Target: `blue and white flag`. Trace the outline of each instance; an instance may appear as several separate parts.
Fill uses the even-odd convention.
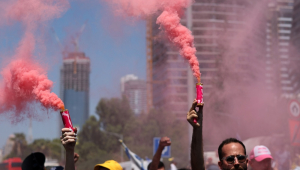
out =
[[[119,140],[123,146],[126,154],[130,160],[131,161],[141,170],[148,170],[146,169],[147,167],[148,161],[145,161],[137,155],[128,149],[128,147],[124,144],[122,140]]]

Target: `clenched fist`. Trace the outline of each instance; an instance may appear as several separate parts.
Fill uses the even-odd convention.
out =
[[[160,140],[159,144],[159,148],[163,149],[165,146],[170,146],[171,145],[171,141],[170,138],[166,137],[162,137]]]
[[[74,151],[75,146],[77,138],[77,134],[73,132],[68,128],[63,128],[62,131],[62,136],[60,137],[61,141],[61,142],[65,148],[67,152],[67,150],[71,150]]]

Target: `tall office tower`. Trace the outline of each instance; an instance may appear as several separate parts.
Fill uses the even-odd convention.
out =
[[[192,7],[186,11],[186,15],[182,20],[182,24],[187,26],[191,30],[194,37],[194,44],[197,50],[196,55],[200,64],[201,80],[204,85],[204,100],[211,96],[218,77],[219,67],[222,63],[222,58],[227,47],[225,42],[229,42],[233,37],[246,29],[242,26],[248,23],[242,19],[249,13],[248,7],[252,1],[228,0],[196,0]],[[185,114],[191,102],[187,102],[195,96],[190,96],[190,88],[194,94],[196,81],[194,77],[191,84],[189,78],[189,64],[180,56],[177,48],[174,48],[172,44],[167,40],[163,41],[157,24],[152,24],[152,35],[153,39],[152,50],[153,57],[152,61],[153,75],[153,106],[156,108],[162,108],[170,111],[180,118],[185,119]],[[234,55],[239,57],[231,59],[236,60],[245,73],[248,67],[242,67],[243,64],[249,64],[249,61],[244,59],[254,58],[254,56],[263,58],[265,51],[265,33],[264,35],[265,27],[257,32],[252,30],[251,34],[253,35],[251,39],[245,37],[244,46],[237,49]],[[251,50],[251,48],[256,50]]]
[[[294,90],[293,86],[293,82],[291,78],[293,71],[291,67],[291,52],[290,54],[291,46],[290,44],[291,40],[292,23],[293,21],[292,17],[294,0],[273,0],[269,1],[268,8],[266,33],[267,37],[266,42],[266,78],[267,88],[275,90],[279,92],[284,95],[288,95],[292,94]]]
[[[74,126],[81,128],[82,126],[88,118],[89,114],[89,104],[90,72],[90,58],[86,57],[84,53],[80,52],[70,52],[67,57],[63,59],[63,65],[61,69],[60,82],[61,82],[60,95],[65,105],[65,108],[69,110],[71,117],[73,125]]]
[[[131,75],[127,75],[121,78],[121,89],[122,95],[123,95],[128,99],[130,106],[130,107],[133,111],[135,115],[138,115],[142,113],[146,113],[147,109],[147,90],[146,81],[138,79],[139,78],[134,75],[130,74]]]
[[[295,0],[294,2],[293,15],[292,34],[291,38],[292,48],[290,58],[290,62],[294,64],[292,66],[293,70],[291,72],[291,77],[292,85],[294,93],[295,94],[300,98],[300,68],[299,70],[300,62],[300,18],[300,0]]]

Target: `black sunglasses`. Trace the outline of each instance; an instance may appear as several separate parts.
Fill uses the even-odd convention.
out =
[[[247,155],[238,155],[234,156],[236,155],[232,155],[227,157],[222,158],[222,160],[224,160],[229,164],[234,164],[235,160],[235,158],[236,156],[239,163],[244,163],[246,161]]]

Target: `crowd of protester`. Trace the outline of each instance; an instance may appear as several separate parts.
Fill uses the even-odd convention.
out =
[[[255,146],[250,153],[246,153],[245,145],[239,140],[234,138],[230,138],[223,140],[217,149],[219,159],[216,164],[211,157],[205,158],[203,150],[203,137],[202,133],[203,111],[203,106],[197,106],[197,102],[194,101],[191,108],[187,114],[187,120],[193,128],[193,131],[191,147],[191,159],[190,166],[178,169],[176,166],[176,162],[173,157],[169,159],[170,163],[170,167],[166,168],[164,164],[161,160],[162,153],[165,147],[171,145],[171,140],[167,137],[161,137],[158,148],[147,168],[147,170],[164,170],[168,169],[172,170],[220,170],[248,170],[246,169],[255,170],[287,170],[291,169],[300,170],[300,155],[298,155],[293,159],[295,163],[294,164],[290,163],[292,159],[288,150],[288,146],[286,145],[278,149],[275,153],[271,154],[271,153],[268,147],[261,145]],[[68,128],[63,128],[62,131],[61,142],[65,149],[66,153],[65,167],[52,167],[51,170],[75,170],[77,160],[79,159],[79,155],[74,152],[77,138],[77,134]],[[45,156],[41,153],[37,152],[31,154],[23,161],[22,170],[45,170],[44,164],[45,162]],[[96,164],[93,170],[122,170],[121,164],[113,160],[108,160],[103,163]],[[193,122],[195,118],[198,122]]]

